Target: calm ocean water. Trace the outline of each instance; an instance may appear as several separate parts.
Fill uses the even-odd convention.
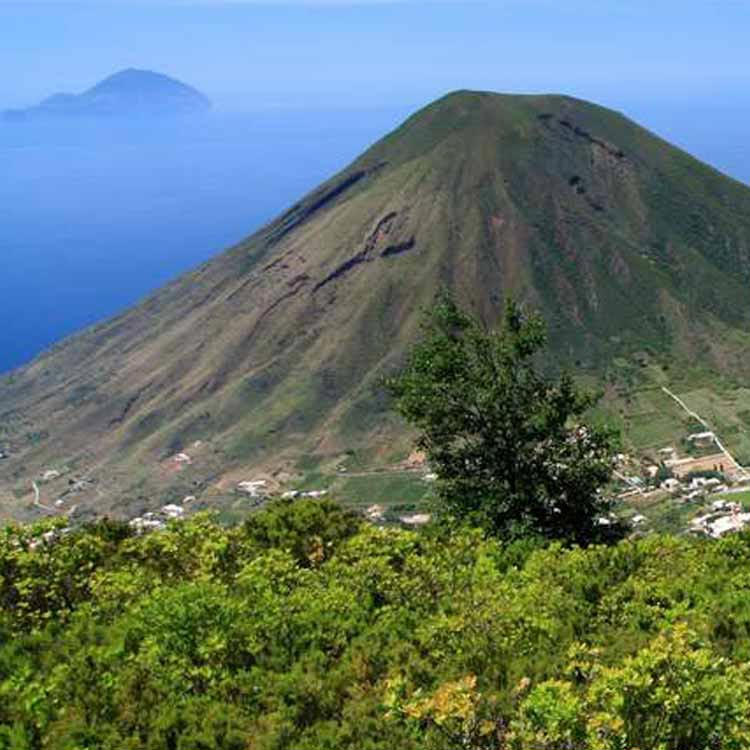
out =
[[[406,111],[291,113],[212,117],[198,121],[0,124],[0,373],[20,365],[60,338],[119,311],[158,286],[246,236],[347,162],[404,118]],[[743,130],[746,118],[707,112],[705,116],[648,107],[627,112],[669,139],[747,183],[750,179],[750,156]]]

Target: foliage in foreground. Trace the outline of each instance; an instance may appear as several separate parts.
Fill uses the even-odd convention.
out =
[[[39,529],[6,528],[0,541],[0,748],[236,749],[359,750],[587,748],[591,750],[747,748],[750,744],[750,536],[737,536],[716,543],[657,537],[583,550],[501,543],[470,530],[412,532],[371,528],[331,504],[306,502],[279,504],[238,528],[224,529],[203,515],[151,535],[132,537],[125,526],[106,522],[38,544]]]
[[[438,477],[439,510],[451,517],[467,520],[504,539],[534,535],[583,543],[602,540],[620,530],[611,525],[603,526],[597,521],[610,510],[610,503],[602,491],[612,474],[616,435],[609,429],[583,421],[597,398],[579,388],[568,375],[553,379],[544,373],[536,358],[546,344],[546,326],[538,314],[526,314],[519,305],[509,301],[501,327],[492,331],[456,305],[449,296],[444,296],[425,318],[422,339],[415,345],[403,370],[386,381],[397,410],[419,431],[418,444],[425,452]]]

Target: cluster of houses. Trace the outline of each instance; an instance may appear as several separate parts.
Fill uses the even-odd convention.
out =
[[[92,483],[90,479],[83,477],[70,477],[67,481],[67,486],[61,493],[54,502],[54,508],[62,512],[65,505],[75,496],[89,488]],[[45,484],[56,480],[67,475],[69,471],[66,466],[61,469],[46,469],[39,475],[38,480],[40,484]],[[67,515],[72,516],[77,506],[72,506],[66,511]]]
[[[132,519],[129,523],[139,534],[164,529],[169,521],[184,517],[186,510],[184,506],[195,500],[195,496],[187,496],[180,504],[168,504],[163,506],[157,511],[147,512],[140,516]],[[269,488],[267,480],[257,479],[239,482],[236,486],[237,491],[258,504],[270,498],[273,493]],[[319,498],[328,494],[328,490],[321,490],[299,491],[295,490],[283,493],[280,497],[289,499],[294,498]]]
[[[727,533],[744,529],[750,522],[750,513],[744,512],[739,504],[722,500],[716,500],[711,504],[710,511],[692,519],[690,523],[690,531],[699,534],[706,534],[715,538],[720,537]]]
[[[713,432],[705,431],[687,436],[687,444],[699,449],[698,456],[680,457],[674,447],[666,447],[658,450],[658,463],[650,462],[641,465],[639,475],[634,472],[626,473],[628,466],[633,467],[634,460],[626,456],[617,456],[616,473],[626,487],[619,498],[640,496],[644,500],[653,497],[656,501],[667,492],[674,503],[698,504],[702,508],[697,516],[689,522],[688,530],[692,533],[717,537],[750,526],[750,513],[743,512],[741,505],[731,499],[733,494],[747,491],[750,487],[750,473],[741,467],[736,462],[721,446]],[[648,523],[648,519],[639,514],[630,520],[637,527]]]
[[[327,495],[329,490],[324,489],[322,490],[299,491],[295,490],[285,492],[281,495],[282,499],[290,499],[305,498],[318,499]]]
[[[750,483],[750,473],[738,466],[732,458],[724,452],[715,452],[708,455],[680,457],[674,447],[666,447],[658,450],[658,462],[646,461],[636,468],[636,472],[631,471],[636,460],[621,453],[615,457],[615,474],[627,487],[621,496],[638,492],[663,490],[690,500],[710,492],[726,492],[732,484]],[[692,434],[687,439],[690,444],[699,444],[705,448],[710,447],[716,439],[713,431]],[[659,482],[660,475],[665,469],[669,475]],[[625,473],[630,465],[631,473]]]
[[[703,497],[707,494],[715,494],[729,491],[729,485],[721,479],[714,477],[694,476],[688,481],[674,477],[668,478],[661,482],[660,488],[668,492],[673,495],[678,496],[685,501],[692,501]]]
[[[269,499],[274,493],[269,489],[267,480],[259,479],[239,482],[236,490],[252,499],[263,500]],[[307,491],[297,490],[293,490],[287,491],[281,494],[282,499],[312,498],[315,499],[320,498],[328,494],[328,490],[311,490]]]
[[[750,513],[743,512],[741,504],[727,499],[733,493],[742,492],[750,481],[750,477],[736,474],[732,480],[715,477],[693,476],[687,481],[669,477],[660,484],[661,489],[668,491],[677,501],[686,503],[695,502],[707,503],[706,508],[697,516],[690,521],[689,532],[717,538],[727,533],[740,530],[750,525]],[[717,498],[711,502],[712,496]]]
[[[185,507],[175,504],[168,504],[161,507],[158,511],[145,513],[141,516],[133,519],[128,523],[139,535],[150,531],[157,531],[165,528],[168,521],[178,519],[183,517],[185,513]],[[187,501],[193,498],[186,498]]]

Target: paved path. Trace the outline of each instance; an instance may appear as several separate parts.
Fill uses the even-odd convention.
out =
[[[701,417],[696,413],[687,407],[683,400],[667,388],[662,385],[662,390],[669,396],[678,403],[684,411],[713,434],[715,443],[721,451],[742,475],[746,477],[750,476],[745,468],[741,466],[723,444],[720,440],[714,429]]]
[[[725,495],[748,493],[749,489],[747,486],[742,487],[729,488],[718,494]]]

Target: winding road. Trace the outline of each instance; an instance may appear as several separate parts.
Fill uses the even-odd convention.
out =
[[[58,514],[58,510],[52,507],[45,505],[41,502],[40,495],[40,490],[38,485],[36,481],[32,481],[32,485],[34,493],[34,500],[33,505],[49,513]]]

